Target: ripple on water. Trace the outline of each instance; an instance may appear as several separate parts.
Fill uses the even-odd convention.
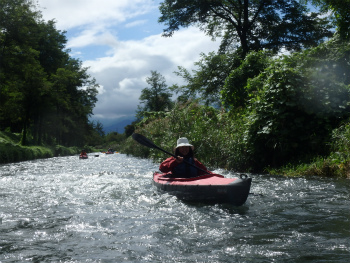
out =
[[[158,169],[158,165],[146,160],[131,157],[121,154],[113,154],[79,160],[77,156],[45,159],[0,166],[0,262],[206,262],[346,262],[350,259],[349,204],[349,181],[342,182],[337,180],[314,178],[290,178],[262,175],[253,175],[252,193],[244,206],[234,207],[227,205],[209,205],[180,201],[172,195],[158,193],[151,184],[152,172]],[[218,169],[228,177],[236,175]]]

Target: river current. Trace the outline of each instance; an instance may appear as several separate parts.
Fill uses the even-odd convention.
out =
[[[157,192],[152,183],[152,172],[158,170],[158,165],[146,159],[140,159],[117,153],[108,155],[98,153],[89,155],[89,159],[79,160],[78,156],[60,157],[0,165],[0,262],[139,262],[248,262],[252,263],[273,262],[337,262],[342,263],[350,261],[350,181],[346,180],[311,177],[292,178],[266,175],[249,175],[253,178],[251,192],[246,203],[240,207],[225,205],[210,205],[184,202],[171,195]],[[214,170],[228,177],[234,177],[238,175],[221,170]]]

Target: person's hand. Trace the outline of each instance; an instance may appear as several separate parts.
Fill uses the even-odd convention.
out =
[[[177,156],[176,161],[178,163],[182,163],[183,161],[183,157],[179,156]]]

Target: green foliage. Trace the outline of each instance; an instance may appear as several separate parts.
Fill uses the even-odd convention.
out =
[[[299,50],[304,47],[316,46],[323,38],[332,36],[330,29],[331,27],[326,18],[321,18],[315,13],[309,13],[305,6],[298,1],[294,0],[258,1],[248,1],[234,0],[230,1],[210,0],[164,0],[161,4],[159,9],[161,14],[158,22],[166,24],[163,35],[170,36],[181,27],[197,26],[207,34],[213,37],[221,37],[222,41],[221,50],[241,47],[243,59],[249,51],[257,51],[265,49],[277,51],[283,48],[290,50]]]
[[[165,79],[161,74],[156,71],[151,71],[151,77],[146,78],[146,82],[151,86],[149,88],[145,88],[141,91],[141,95],[139,99],[141,104],[143,104],[142,108],[139,104],[137,114],[136,116],[138,120],[141,120],[147,112],[155,111],[156,112],[160,111],[164,111],[172,108],[172,103],[171,99],[172,94],[169,92],[166,84]]]
[[[116,151],[119,151],[120,147],[121,149],[121,144],[125,142],[126,136],[125,134],[121,134],[117,132],[109,132],[104,138],[103,148],[106,150],[106,149],[111,148]]]
[[[79,153],[80,153],[81,150],[77,147],[65,147],[61,145],[56,145],[53,149],[52,151],[54,152],[54,156],[66,156],[73,155]],[[84,148],[87,152],[91,152],[92,151],[91,147],[89,147],[85,146]]]
[[[285,166],[277,168],[267,169],[270,174],[294,176],[308,175],[313,176],[317,175],[322,176],[345,178],[350,178],[350,122],[348,120],[338,128],[333,130],[331,140],[331,153],[326,157],[317,157],[313,159],[311,163],[299,164],[289,164]]]
[[[348,40],[350,39],[350,0],[305,0],[305,2],[310,2],[319,7],[322,12],[327,13],[331,11],[337,30],[341,38]]]
[[[145,158],[149,158],[151,154],[152,151],[148,148],[146,147],[140,147],[140,146],[137,142],[133,140],[131,136],[129,137],[128,137],[122,146],[122,147],[120,151],[129,155],[132,155],[136,157]]]
[[[337,129],[342,122],[347,123],[350,115],[350,87],[349,83],[350,61],[350,45],[336,37],[328,42],[312,49],[286,56],[272,58],[262,52],[249,54],[241,66],[234,70],[227,81],[241,87],[241,93],[235,93],[229,90],[231,98],[226,98],[230,111],[220,110],[195,103],[178,103],[171,112],[153,113],[136,125],[136,132],[144,135],[166,150],[172,151],[178,137],[186,136],[196,148],[195,152],[198,159],[210,167],[221,167],[238,171],[273,172],[282,167],[293,169],[298,165],[297,171],[302,174],[310,174],[326,176],[350,174],[349,148],[347,144],[349,140],[347,124],[342,129]],[[124,147],[125,152],[142,157],[151,157],[158,162],[169,156],[162,152],[139,145],[129,137]],[[242,106],[238,108],[236,104],[231,105],[232,101],[242,101]],[[309,165],[299,165],[302,163],[309,163]]]
[[[31,160],[42,158],[50,158],[56,156],[62,156],[73,155],[78,153],[81,151],[76,147],[66,147],[59,145],[54,146],[56,147],[32,146],[21,146],[19,143],[21,138],[21,134],[15,134],[8,132],[0,132],[0,163],[6,163],[22,161]],[[90,147],[87,147],[86,150],[91,152],[95,150]]]
[[[161,118],[156,117],[148,119],[147,123],[140,123],[135,132],[140,133],[149,138],[158,146],[172,152],[176,144],[177,138],[186,136],[195,147],[195,153],[197,158],[202,162],[213,167],[224,167],[228,169],[238,169],[243,170],[247,168],[245,149],[242,138],[245,131],[240,119],[237,116],[237,122],[232,123],[230,114],[223,111],[217,110],[212,107],[202,106],[194,102],[187,104],[176,104],[174,109]],[[122,149],[123,152],[141,157],[150,157],[157,161],[169,157],[165,154],[156,150],[141,146],[129,137]]]
[[[225,84],[221,91],[221,99],[223,104],[227,108],[231,108],[236,109],[241,108],[245,108],[248,101],[250,94],[256,93],[256,87],[251,85],[249,91],[247,84],[248,80],[253,78],[259,75],[268,65],[271,59],[270,58],[271,54],[267,52],[259,51],[261,52],[253,52],[249,53],[239,66],[233,69],[225,80]]]
[[[182,102],[186,102],[190,98],[194,99],[199,95],[201,100],[206,104],[209,105],[213,103],[220,103],[220,91],[224,85],[225,80],[232,70],[240,65],[241,61],[241,56],[240,52],[227,53],[225,54],[212,52],[207,55],[202,53],[200,61],[195,63],[196,69],[192,71],[192,75],[188,70],[183,67],[179,67],[179,71],[174,73],[183,78],[187,84],[179,86],[177,84],[169,89],[181,94],[179,101],[183,98]]]
[[[30,143],[40,144],[61,144],[66,146],[73,145],[84,145],[89,138],[94,136],[94,127],[90,125],[88,119],[97,100],[97,84],[87,73],[87,69],[82,67],[81,62],[69,57],[68,50],[64,50],[67,40],[64,33],[56,29],[54,21],[43,22],[40,12],[36,12],[32,1],[22,0],[0,0],[0,80],[0,131],[9,126],[12,132],[22,133],[21,144],[26,146]]]
[[[338,160],[339,163],[343,163],[349,160],[350,160],[350,121],[347,121],[342,125],[338,128],[333,130],[332,135],[332,145],[331,143],[332,156],[334,160]]]
[[[339,165],[335,163],[329,158],[318,157],[314,159],[311,163],[307,163],[294,165],[290,164],[284,167],[278,168],[279,169],[274,168],[270,168],[266,169],[269,174],[277,175],[296,176],[316,176],[329,177],[346,178],[350,178],[350,166],[348,161],[346,164],[341,164]]]
[[[214,38],[218,37],[222,40],[220,49],[217,53],[201,54],[201,60],[195,63],[196,69],[191,72],[183,67],[179,67],[179,71],[174,73],[186,80],[184,85],[174,85],[170,88],[180,95],[177,100],[184,103],[189,99],[199,98],[207,105],[218,105],[222,103],[228,108],[235,108],[244,107],[249,93],[253,92],[245,89],[247,80],[258,75],[266,65],[268,53],[252,53],[249,60],[245,60],[246,55],[253,51],[268,51],[276,53],[282,49],[290,51],[298,51],[307,47],[315,47],[326,38],[332,36],[331,25],[326,18],[321,18],[318,13],[310,13],[300,1],[292,0],[264,1],[245,1],[235,0],[231,1],[187,0],[164,0],[159,7],[161,14],[159,22],[166,24],[163,36],[170,36],[182,27],[187,27],[193,25],[197,26],[207,34]]]
[[[134,133],[135,129],[135,125],[139,122],[137,121],[133,121],[131,124],[124,127],[124,133],[126,137],[132,136],[131,135]]]
[[[100,145],[103,143],[105,134],[103,130],[103,126],[102,125],[99,121],[95,122],[94,121],[90,122],[89,120],[87,127],[87,133],[83,138],[84,142],[88,145],[95,146]],[[77,145],[80,146],[82,145]]]
[[[38,158],[43,158],[52,157],[53,155],[52,150],[42,147],[32,146],[34,147],[21,147],[18,143],[20,136],[14,137],[16,136],[9,134],[11,133],[0,132],[0,163],[17,162],[17,161],[30,160]]]
[[[0,143],[7,143],[12,144],[14,145],[19,143],[21,136],[21,134],[16,134],[12,133],[9,131],[0,131]]]
[[[350,69],[343,69],[339,60],[333,58],[331,52],[323,53],[325,48],[318,48],[311,52],[305,52],[278,59],[260,75],[248,82],[248,90],[252,86],[260,92],[253,95],[250,101],[250,109],[251,113],[249,117],[250,127],[247,136],[248,147],[255,167],[261,169],[269,165],[273,167],[280,166],[288,162],[303,159],[307,161],[318,155],[329,155],[329,144],[332,130],[350,116],[350,86],[345,84],[338,77],[339,71],[343,72]],[[343,52],[343,58],[348,57],[348,52]],[[327,47],[331,48],[331,43],[328,43]]]
[[[111,132],[106,135],[105,140],[107,143],[110,142],[116,142],[120,143],[121,142],[125,139],[125,135],[123,134],[121,134],[117,132]]]

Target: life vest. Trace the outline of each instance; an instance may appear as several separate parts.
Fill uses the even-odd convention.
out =
[[[198,169],[195,167],[189,164],[187,164],[190,163],[194,165],[195,164],[194,159],[190,157],[191,158],[184,158],[184,161],[178,165],[173,169],[172,174],[178,177],[186,178],[195,177],[198,175]]]

